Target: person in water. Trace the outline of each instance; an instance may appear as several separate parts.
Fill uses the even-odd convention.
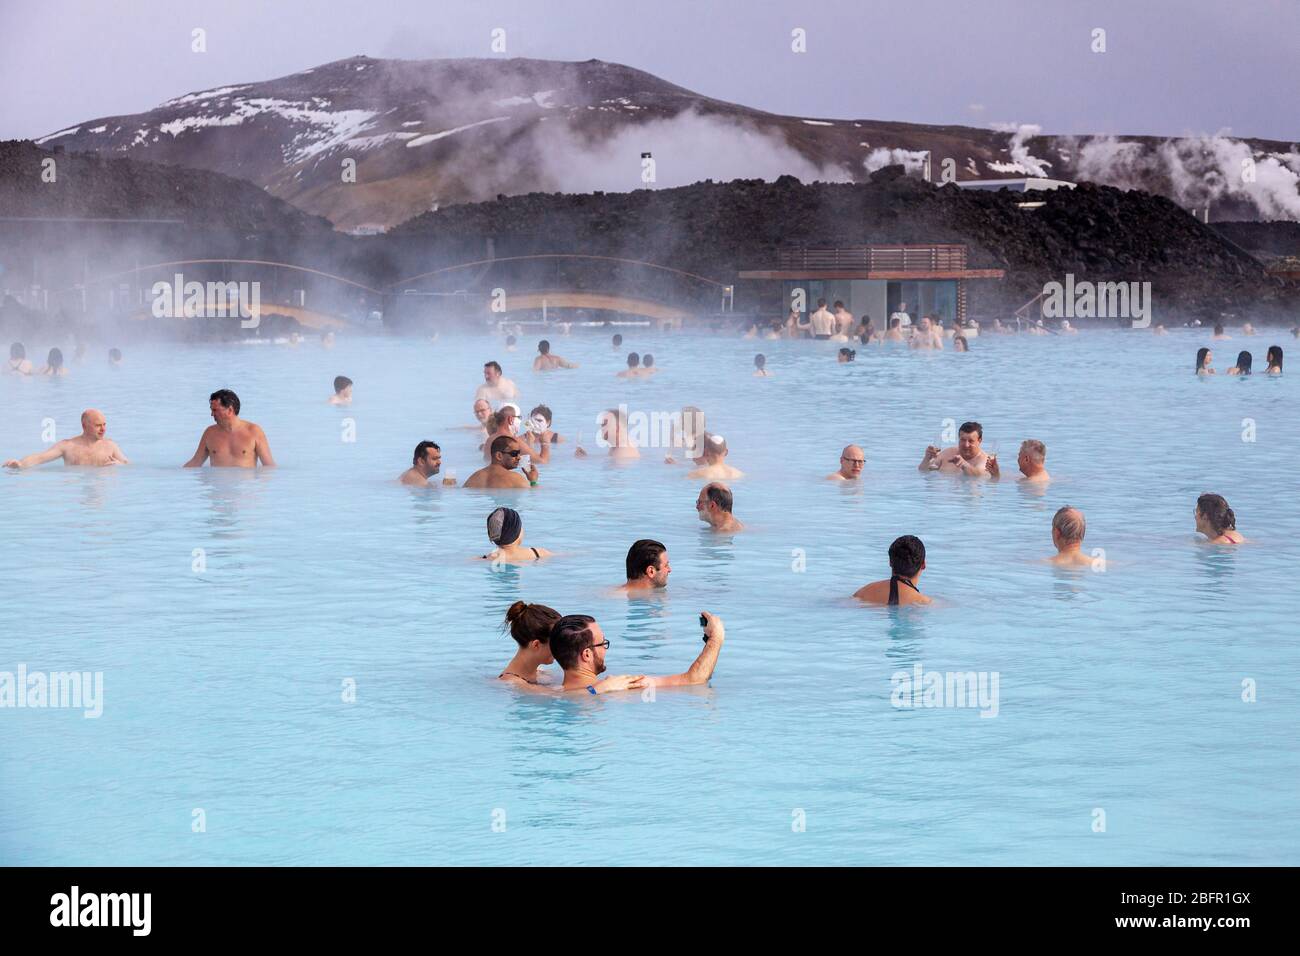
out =
[[[869,583],[855,592],[854,597],[871,604],[888,605],[930,604],[932,600],[919,591],[918,583],[920,575],[925,569],[925,547],[920,539],[910,534],[895,539],[887,551],[892,575],[889,579]]]
[[[24,345],[20,342],[11,343],[9,361],[6,371],[15,374],[32,375],[33,367],[31,361],[27,359]]]
[[[516,471],[527,449],[517,438],[502,435],[493,439],[489,447],[491,462],[468,477],[462,487],[469,488],[525,488],[538,486],[538,473],[536,464],[531,462],[526,473],[522,474]]]
[[[766,359],[764,355],[760,353],[755,356],[754,361],[755,372],[752,374],[756,377],[770,377],[772,373],[766,369]]]
[[[1069,506],[1064,506],[1055,513],[1052,523],[1052,539],[1058,553],[1047,560],[1059,566],[1092,566],[1093,559],[1083,553],[1081,549],[1086,531],[1086,522],[1084,514],[1079,510]]]
[[[518,388],[512,380],[504,377],[500,364],[495,361],[490,361],[484,364],[484,384],[478,387],[475,394],[475,399],[487,399],[493,401],[506,401],[518,398]]]
[[[626,582],[615,590],[630,592],[637,591],[648,591],[666,588],[671,570],[666,547],[661,542],[651,539],[639,539],[630,547],[625,559]]]
[[[640,370],[640,377],[648,377],[660,371],[654,364],[654,357],[648,353],[642,355],[642,367]]]
[[[609,456],[614,459],[636,459],[640,457],[640,453],[629,432],[626,408],[622,407],[615,409],[608,409],[601,414],[598,425],[598,443],[603,447],[607,447]]]
[[[122,360],[122,352],[117,348],[111,348],[108,353],[110,367],[117,368],[121,366]]]
[[[614,334],[612,337],[612,350],[616,352],[621,351],[623,342],[623,336],[620,334]]]
[[[517,407],[511,403],[506,403],[493,415],[486,438],[481,448],[487,461],[491,461],[491,443],[499,437],[518,437],[518,412]]]
[[[641,373],[640,368],[641,359],[639,353],[633,352],[628,354],[627,359],[627,368],[621,372],[617,373],[617,377],[626,378],[639,377]]]
[[[959,332],[953,336],[954,351],[959,352],[969,352],[969,344],[967,338]]]
[[[843,347],[838,350],[837,361],[839,364],[854,362],[856,357],[856,351],[847,347]]]
[[[1226,374],[1230,376],[1248,376],[1252,374],[1252,365],[1253,359],[1250,351],[1240,351],[1235,365],[1227,369]]]
[[[487,533],[491,542],[497,546],[496,550],[480,557],[495,564],[517,564],[532,563],[553,554],[545,548],[527,547],[523,545],[524,535],[521,516],[516,510],[505,507],[498,507],[487,517]]]
[[[860,479],[865,463],[865,455],[861,446],[851,445],[845,447],[841,453],[839,470],[827,476],[825,480],[842,481],[851,481]]]
[[[1021,443],[1017,463],[1022,475],[1019,481],[1034,483],[1046,483],[1052,479],[1045,467],[1046,448],[1044,443],[1038,440],[1028,439]],[[986,465],[989,476],[994,479],[1000,479],[1000,469],[996,456],[989,456]]]
[[[829,340],[834,332],[836,325],[835,317],[827,308],[827,304],[825,298],[818,298],[818,309],[809,315],[809,323],[814,339],[823,340]]]
[[[353,381],[349,378],[345,376],[337,376],[334,380],[334,395],[328,400],[330,405],[341,406],[350,406],[352,400],[353,388]]]
[[[1282,374],[1283,366],[1283,351],[1280,346],[1274,345],[1268,348],[1266,355],[1266,374],[1273,375],[1278,375]]]
[[[706,611],[699,614],[704,624],[704,647],[686,672],[666,676],[624,675],[600,680],[600,675],[606,671],[606,652],[611,645],[593,616],[587,615],[566,615],[552,626],[549,643],[551,652],[564,673],[563,690],[599,694],[650,687],[662,688],[706,684],[712,677],[725,636],[725,630],[721,619]]]
[[[262,428],[254,423],[242,420],[239,416],[241,405],[238,396],[230,389],[220,389],[210,395],[210,413],[215,423],[204,430],[195,454],[183,467],[200,467],[209,460],[212,467],[231,467],[254,468],[258,463],[265,467],[276,467],[267,438]]]
[[[96,409],[88,409],[81,414],[82,435],[59,441],[47,449],[19,459],[5,461],[4,468],[23,469],[43,464],[61,458],[66,466],[106,466],[130,463],[115,442],[106,438],[106,417]]]
[[[1217,494],[1206,493],[1199,496],[1194,513],[1197,531],[1207,537],[1211,543],[1236,545],[1244,543],[1245,539],[1236,529],[1235,514],[1223,497]]]
[[[497,679],[522,685],[545,686],[548,682],[538,669],[554,662],[549,643],[551,629],[561,616],[557,611],[545,605],[528,603],[521,600],[513,603],[506,613],[502,629],[507,629],[518,646],[518,650]]]
[[[577,363],[572,363],[557,355],[552,354],[549,341],[541,340],[538,344],[538,355],[534,360],[533,367],[534,371],[547,371],[559,369],[574,369],[579,367]]]
[[[486,399],[476,399],[473,405],[473,413],[476,419],[476,424],[455,426],[457,430],[479,431],[480,442],[485,441],[493,425],[492,418],[494,413],[492,407],[491,402]]]
[[[692,406],[684,406],[679,419],[675,416],[672,425],[672,447],[682,449],[684,461],[700,465],[704,464],[704,442],[707,434],[705,413],[699,408]],[[675,464],[676,460],[670,452],[665,458],[665,464]]]
[[[977,422],[965,422],[960,426],[957,446],[942,450],[935,446],[928,446],[922,461],[917,468],[921,471],[937,471],[947,474],[960,474],[972,477],[977,477],[989,474],[987,467],[990,457],[982,451],[982,426]]]
[[[59,348],[55,347],[50,349],[47,356],[47,362],[46,366],[39,370],[38,374],[46,375],[55,377],[67,375],[68,371],[64,364],[63,354]]]
[[[426,440],[418,443],[414,450],[412,467],[403,472],[398,479],[400,483],[410,486],[425,487],[430,479],[439,473],[441,464],[441,456],[440,447],[432,441]],[[443,485],[455,485],[455,480],[450,478],[443,478]]]
[[[1196,364],[1196,375],[1214,375],[1216,371],[1211,367],[1212,357],[1212,351],[1207,347],[1202,347],[1197,351]]]
[[[1232,338],[1225,333],[1224,326],[1220,323],[1215,323],[1212,340],[1229,340]]]
[[[723,436],[714,434],[706,434],[703,444],[703,465],[687,474],[689,478],[711,480],[732,480],[744,477],[744,473],[725,462],[729,450]]]
[[[744,530],[744,525],[735,518],[732,512],[733,506],[733,494],[725,485],[718,482],[711,482],[703,487],[697,497],[696,508],[699,519],[709,525],[711,530],[721,533],[734,533]]]
[[[561,437],[551,428],[553,411],[547,406],[538,404],[530,413],[525,425],[523,440],[530,450],[535,460],[540,464],[549,464],[551,445],[561,442]]]
[[[895,315],[889,319],[888,329],[882,339],[887,342],[902,342],[906,340],[901,326],[901,320]]]

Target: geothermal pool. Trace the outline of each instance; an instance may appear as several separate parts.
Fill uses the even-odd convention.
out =
[[[0,547],[0,670],[102,672],[102,716],[74,709],[0,708],[0,862],[11,864],[728,864],[1295,864],[1300,857],[1299,653],[1295,575],[1300,527],[1295,475],[1297,377],[1197,380],[1192,363],[1208,332],[1093,332],[1070,338],[979,337],[965,356],[860,348],[855,365],[836,365],[834,344],[652,335],[623,329],[628,350],[652,351],[662,372],[651,381],[623,381],[607,335],[548,336],[579,371],[532,374],[534,333],[508,354],[498,339],[339,339],[336,348],[127,346],[124,367],[111,372],[98,349],[65,380],[0,378],[0,458],[40,451],[45,418],[71,438],[83,407],[100,408],[131,466],[0,473],[6,539]],[[483,361],[494,357],[521,386],[523,411],[545,401],[566,438],[581,429],[591,449],[597,412],[621,402],[646,413],[699,405],[747,477],[732,484],[745,533],[723,540],[701,529],[693,507],[699,485],[653,450],[626,468],[561,452],[533,492],[412,491],[394,483],[419,439],[434,439],[461,481],[479,464],[467,423]],[[549,697],[522,693],[493,680],[515,648],[497,625],[515,598],[596,615],[611,640],[610,673],[679,673],[698,653],[700,608],[722,615],[728,635],[711,687],[641,695]],[[1055,480],[1041,496],[1016,486],[919,475],[914,466],[947,420],[978,419],[1009,471],[1022,438],[1043,439]],[[240,393],[244,417],[264,426],[280,468],[263,474],[181,470],[208,422],[207,394],[222,386]],[[921,587],[941,603],[903,612],[855,606],[847,595],[887,573],[886,546],[901,533],[919,534],[930,552]],[[891,674],[922,671],[998,674],[996,716],[975,707],[893,707]],[[542,565],[497,570],[469,559],[488,550],[483,519],[501,501],[521,510],[528,542],[562,553]],[[674,572],[661,600],[613,599],[629,543],[642,536],[666,542]],[[1087,512],[1087,549],[1105,549],[1106,571],[1062,571],[1049,566],[1051,514],[1067,502]],[[1225,494],[1249,543],[1235,550],[1197,543],[1191,511],[1202,491]],[[857,488],[824,482],[848,441],[866,448],[866,477]],[[1214,345],[1219,368],[1247,346],[1260,370],[1267,345],[1293,341],[1273,332]],[[326,405],[336,373],[356,380],[352,409]],[[751,377],[755,352],[765,352],[772,379]]]

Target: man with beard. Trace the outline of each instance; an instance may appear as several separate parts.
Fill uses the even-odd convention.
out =
[[[656,677],[623,675],[600,680],[598,676],[606,670],[606,652],[610,645],[599,624],[590,615],[567,615],[552,625],[548,647],[564,672],[563,691],[584,691],[593,695],[617,691],[694,685],[707,683],[713,674],[725,635],[723,621],[707,612],[700,612],[704,625],[704,647],[687,671],[679,674]]]

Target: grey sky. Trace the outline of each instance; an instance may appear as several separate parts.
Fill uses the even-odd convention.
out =
[[[489,35],[494,26],[507,29],[507,55],[571,60],[602,59],[641,68],[694,91],[766,110],[808,117],[866,118],[942,124],[1039,123],[1047,133],[1178,134],[1219,132],[1292,141],[1300,139],[1300,1],[1284,0],[781,0],[220,0],[0,0],[0,138],[36,137],[94,117],[144,111],[175,95],[231,83],[268,79],[355,54],[408,58],[490,56]],[[190,52],[190,30],[206,28],[208,53]],[[1107,53],[1090,52],[1092,28],[1107,30]],[[791,53],[791,30],[806,29],[808,53]]]

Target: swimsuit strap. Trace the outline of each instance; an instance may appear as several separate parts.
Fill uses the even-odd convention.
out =
[[[900,582],[907,585],[915,592],[920,593],[918,589],[912,582],[905,578],[897,575],[891,575],[888,605],[899,605],[898,584]]]
[[[498,679],[506,677],[515,677],[529,684],[539,684],[539,681],[530,681],[526,678],[522,677],[523,676],[512,672],[503,672]]]
[[[536,560],[540,560],[540,554],[535,546],[530,548],[533,552]]]

